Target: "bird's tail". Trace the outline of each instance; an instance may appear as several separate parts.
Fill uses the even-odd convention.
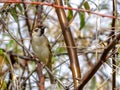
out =
[[[51,72],[53,71],[52,68],[52,64],[49,63],[47,66],[49,69],[48,73],[50,80],[51,84],[55,84],[55,79]]]

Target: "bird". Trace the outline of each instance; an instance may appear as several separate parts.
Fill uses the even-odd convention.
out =
[[[52,54],[49,40],[48,39],[44,34],[45,28],[47,27],[43,26],[39,26],[39,27],[34,28],[32,34],[32,47],[33,51],[40,61],[48,67],[51,72],[52,70]],[[55,83],[54,78],[49,72],[48,72],[50,79],[51,84],[54,84]]]

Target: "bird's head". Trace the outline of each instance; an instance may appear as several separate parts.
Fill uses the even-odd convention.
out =
[[[41,27],[37,27],[33,29],[33,31],[32,35],[38,36],[42,36],[44,33],[44,31],[46,27],[44,26],[39,26]]]

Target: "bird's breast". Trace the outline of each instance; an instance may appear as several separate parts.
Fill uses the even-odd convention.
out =
[[[37,57],[43,62],[45,63],[43,64],[47,64],[49,59],[50,52],[48,48],[49,47],[47,47],[44,45],[36,45],[38,44],[34,45],[33,50]]]

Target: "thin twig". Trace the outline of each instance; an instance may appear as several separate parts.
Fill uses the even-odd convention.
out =
[[[42,5],[51,6],[51,7],[64,9],[67,10],[65,9],[74,10],[80,12],[85,12],[97,15],[103,17],[113,18],[117,18],[117,17],[110,15],[103,14],[95,12],[88,10],[81,9],[68,7],[54,4],[53,3],[41,2],[34,2],[24,1],[25,4],[29,4]],[[0,1],[0,3],[24,3],[21,1],[13,1],[9,0],[11,1],[6,0],[2,1],[4,0]]]

